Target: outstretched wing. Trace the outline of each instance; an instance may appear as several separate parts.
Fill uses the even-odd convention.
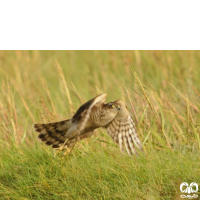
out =
[[[122,101],[117,101],[117,102],[121,107],[120,111],[118,113],[112,122],[107,125],[106,128],[107,132],[120,147],[120,149],[123,153],[124,148],[124,146],[129,155],[136,154],[137,154],[137,152],[135,148],[135,145],[139,150],[143,150],[142,145],[138,136],[134,122],[129,112],[126,107]]]
[[[70,140],[71,142],[75,142],[78,138],[82,139],[91,135],[87,132],[80,137],[78,137],[81,132],[85,129],[85,125],[86,125],[93,107],[105,103],[106,95],[108,94],[101,94],[85,103],[80,107],[72,118],[72,119],[56,122],[44,124],[34,124],[35,131],[39,133],[40,133],[38,137],[44,142],[48,145],[52,145],[53,148],[57,148],[61,146],[64,142],[65,143],[66,139]],[[70,143],[66,143],[67,146]]]
[[[99,107],[101,105],[105,103],[107,94],[104,93],[97,96],[91,100],[87,102],[80,107],[72,118],[72,122],[76,123],[77,124],[76,131],[75,135],[82,133],[81,132],[85,127],[87,123],[93,108],[95,107]]]

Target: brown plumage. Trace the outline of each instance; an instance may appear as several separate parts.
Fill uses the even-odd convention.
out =
[[[106,98],[107,94],[101,94],[90,100],[81,106],[74,115],[71,119],[66,120],[58,122],[51,123],[45,124],[34,124],[35,131],[40,133],[38,137],[44,142],[48,145],[52,145],[53,148],[60,148],[65,145],[65,148],[69,148],[73,147],[76,142],[92,135],[94,130],[97,128],[102,127],[106,129],[108,134],[112,137],[115,142],[119,145],[122,152],[123,152],[125,148],[129,155],[137,154],[135,146],[140,150],[142,150],[142,145],[136,131],[135,125],[131,116],[129,112],[126,107],[122,101],[117,101],[106,103]]]

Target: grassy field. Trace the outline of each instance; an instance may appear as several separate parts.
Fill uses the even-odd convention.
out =
[[[149,200],[166,199],[180,199],[180,183],[185,182],[189,183],[194,182],[200,184],[200,68],[200,51],[0,51],[0,195],[0,199],[10,200],[17,199],[23,200],[36,199],[125,199],[145,199]],[[70,154],[63,158],[59,156],[53,158],[54,152],[50,147],[46,146],[39,141],[32,127],[33,123],[40,123],[68,119],[81,104],[102,92],[108,93],[107,102],[120,99],[126,103],[136,123],[139,135],[144,146],[145,153],[137,157],[132,157],[121,153],[118,147],[106,133],[105,130],[99,129],[94,136],[78,143]]]

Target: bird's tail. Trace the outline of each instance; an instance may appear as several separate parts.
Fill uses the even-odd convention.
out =
[[[65,143],[66,139],[67,139],[65,135],[68,130],[72,125],[72,123],[70,119],[68,120],[66,120],[52,123],[42,124],[34,124],[35,131],[39,133],[38,137],[47,145],[52,145],[52,148],[58,148]]]

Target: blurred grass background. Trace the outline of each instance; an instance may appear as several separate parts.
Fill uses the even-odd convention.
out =
[[[0,198],[5,199],[180,199],[179,187],[182,182],[199,182],[200,178],[199,172],[200,166],[199,156],[200,142],[199,134],[200,123],[199,114],[200,104],[199,100],[200,96],[200,51],[0,51],[0,162]],[[94,136],[77,144],[72,153],[62,160],[59,157],[53,160],[53,150],[39,142],[32,128],[32,123],[55,121],[70,118],[74,112],[81,104],[102,92],[108,93],[107,102],[119,99],[125,101],[136,123],[139,135],[144,145],[146,154],[136,158],[121,154],[118,148],[106,134],[105,130],[98,130]]]

